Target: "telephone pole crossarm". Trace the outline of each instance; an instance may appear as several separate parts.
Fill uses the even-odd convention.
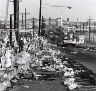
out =
[[[26,13],[26,7],[25,9],[25,13],[22,13],[21,12],[22,16],[22,26],[23,24],[23,14],[25,15],[25,30],[26,28],[26,15],[30,14],[31,13]]]

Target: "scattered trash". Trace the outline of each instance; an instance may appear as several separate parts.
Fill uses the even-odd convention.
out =
[[[41,84],[43,84],[44,80],[49,80],[51,81],[56,80],[56,77],[60,77],[61,76],[65,77],[65,79],[62,79],[64,84],[62,85],[67,85],[67,87],[71,90],[72,90],[79,87],[78,82],[77,83],[75,78],[77,73],[78,75],[81,72],[85,71],[85,70],[81,70],[81,67],[77,62],[73,63],[72,61],[68,62],[68,58],[64,58],[63,60],[63,56],[62,56],[60,51],[59,50],[55,50],[55,48],[52,48],[48,46],[48,47],[47,49],[46,47],[44,51],[44,46],[47,44],[47,39],[45,42],[43,38],[44,37],[34,36],[37,37],[33,39],[30,44],[27,45],[27,42],[28,41],[24,40],[24,44],[25,42],[26,44],[24,51],[23,51],[16,56],[16,58],[15,62],[19,65],[21,65],[20,71],[21,69],[20,75],[20,79],[18,76],[14,79],[10,81],[8,80],[4,80],[2,85],[1,86],[0,91],[4,91],[1,89],[4,88],[4,86],[8,87],[12,87],[12,83],[14,83],[13,90],[17,90],[19,85],[25,84],[24,83],[24,81],[32,81],[33,75],[36,80],[39,80],[40,77],[42,80],[43,81],[38,83]],[[6,61],[7,63],[6,67],[10,67],[12,65],[11,62],[11,50],[9,50],[10,48],[7,51],[6,56],[8,60]],[[33,71],[32,67],[34,67],[34,65],[38,68],[36,69],[35,70],[33,74],[32,69]],[[24,88],[28,89],[29,87],[30,86],[27,85],[23,86]],[[4,74],[3,77],[3,78],[7,78],[8,74]],[[71,53],[77,54],[75,53],[79,53],[75,50],[72,52]],[[91,77],[90,81],[92,81],[91,83],[93,83],[93,82],[92,79],[94,78]],[[31,67],[29,65],[30,61],[32,63]],[[7,37],[5,40],[5,43],[7,43]],[[59,74],[61,71],[63,75],[59,75]],[[39,50],[35,50],[38,48],[39,46]],[[89,50],[89,48],[88,48],[84,50]],[[74,69],[73,70],[74,67],[75,69],[75,72]],[[68,67],[69,64],[70,67]],[[71,67],[72,65],[73,69],[72,67],[71,69]],[[63,48],[65,48],[64,46]],[[41,51],[40,49],[41,47]],[[29,69],[31,68],[31,70]],[[82,68],[83,69],[83,66]],[[85,77],[86,79],[86,76]],[[30,78],[32,79],[29,79]]]
[[[23,87],[28,89],[29,87],[30,86],[25,85],[27,86],[25,86]]]

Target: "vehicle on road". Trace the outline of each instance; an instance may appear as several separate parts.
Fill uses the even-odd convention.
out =
[[[75,43],[67,42],[60,42],[56,44],[58,45],[56,46],[63,47],[67,47],[72,46],[70,47],[75,47],[77,45]]]

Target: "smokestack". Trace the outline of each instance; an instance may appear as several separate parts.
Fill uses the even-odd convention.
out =
[[[69,18],[67,18],[67,22],[69,22]]]

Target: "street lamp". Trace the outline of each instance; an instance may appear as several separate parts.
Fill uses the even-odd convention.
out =
[[[40,4],[39,17],[39,29],[38,34],[40,37],[41,34],[41,30],[40,32],[41,26],[41,10],[42,6],[41,8],[42,4],[42,0],[40,0]],[[68,7],[66,8],[71,9],[73,7],[67,6],[63,6],[57,5],[45,4],[43,5],[49,5],[49,7]]]
[[[70,9],[73,7],[66,7]]]
[[[66,8],[71,9],[73,7],[67,6],[63,6],[57,5],[45,4],[43,5],[50,5],[50,7],[68,7]]]

